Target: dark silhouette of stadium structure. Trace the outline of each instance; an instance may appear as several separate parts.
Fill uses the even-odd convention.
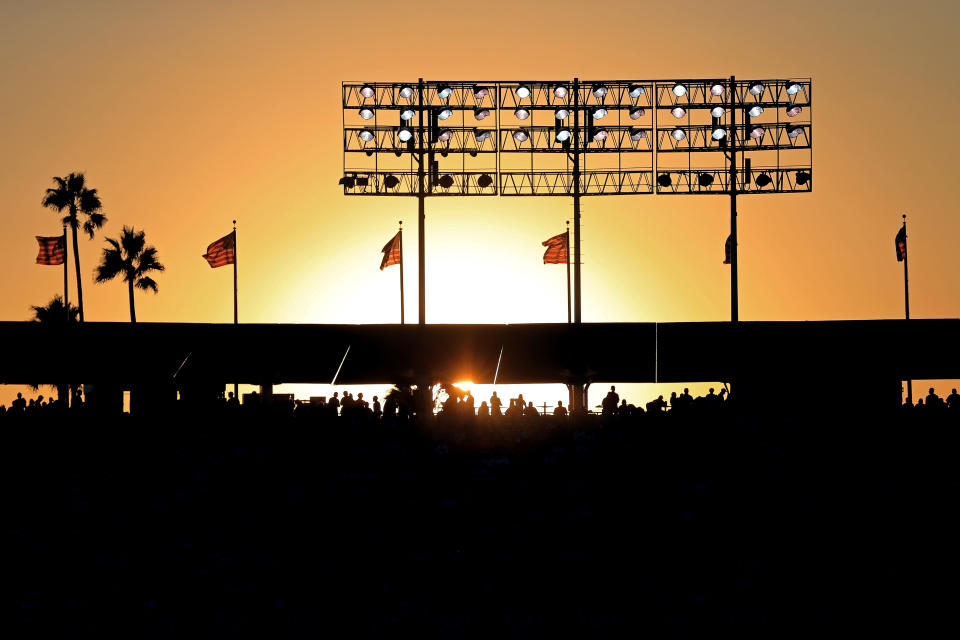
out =
[[[29,322],[0,322],[4,355],[0,362],[0,384],[56,384],[68,380],[91,383],[111,406],[117,406],[120,389],[133,390],[140,409],[172,401],[178,390],[183,399],[214,400],[232,382],[260,385],[269,393],[272,385],[284,383],[330,383],[336,374],[338,384],[408,383],[465,380],[511,384],[538,383],[591,384],[598,383],[733,382],[744,405],[779,401],[787,394],[814,394],[819,405],[842,404],[850,394],[888,408],[899,405],[903,379],[960,379],[960,318],[811,322],[617,323],[493,325],[368,325],[105,323],[89,322],[64,328]],[[103,357],[105,345],[130,345],[129,356]],[[832,394],[823,383],[850,391]]]

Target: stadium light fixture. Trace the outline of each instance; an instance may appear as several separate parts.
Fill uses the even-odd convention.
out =
[[[386,176],[384,180],[384,184],[386,188],[391,189],[395,188],[399,185],[400,181],[397,177],[391,174]]]
[[[640,118],[645,115],[645,109],[641,107],[635,107],[630,110],[629,115],[631,119],[635,120]]]
[[[712,174],[708,173],[700,173],[698,176],[698,182],[701,187],[709,187],[714,183],[714,178]]]
[[[553,92],[554,92],[555,97],[561,99],[565,98],[568,94],[568,90],[566,86],[562,84],[557,84],[559,85],[555,85]]]
[[[686,135],[685,131],[681,127],[677,127],[672,131],[671,135],[677,142],[681,141],[685,139]]]
[[[603,84],[598,83],[593,86],[593,95],[597,98],[602,98],[608,94],[608,88]]]
[[[795,117],[801,113],[802,109],[799,105],[792,105],[786,109],[786,115],[789,117]]]
[[[608,114],[608,110],[602,107],[597,107],[599,108],[594,109],[591,116],[595,119],[601,119]]]
[[[518,129],[513,132],[513,136],[516,141],[521,143],[526,141],[529,137],[528,133],[523,129]]]
[[[764,136],[765,132],[765,127],[758,125],[751,127],[750,134],[750,138],[755,140],[760,139]]]
[[[415,112],[411,109],[403,109],[400,114],[401,121],[409,121],[415,117]]]
[[[438,87],[437,96],[441,99],[447,99],[451,96],[453,92],[452,88],[448,85],[441,85]]]
[[[711,116],[715,118],[719,118],[723,117],[725,113],[725,109],[721,106],[717,106],[712,108],[711,112]]]
[[[790,139],[795,139],[800,136],[803,132],[803,126],[794,126],[788,128],[787,132]]]
[[[756,185],[760,188],[766,187],[772,183],[772,179],[767,173],[763,173],[756,177],[755,181]]]
[[[608,133],[606,129],[601,128],[595,131],[593,138],[594,142],[601,142],[607,139]]]
[[[442,109],[438,114],[438,118],[441,120],[445,120],[449,118],[453,115],[453,111],[450,109]]]
[[[569,115],[569,111],[566,109],[559,109],[555,111],[555,116],[557,120],[561,120],[566,119]]]
[[[373,140],[375,136],[371,130],[367,129],[364,129],[359,132],[359,138],[365,142],[369,142]]]
[[[374,110],[366,107],[359,110],[359,116],[365,120],[371,120],[374,116]]]
[[[490,115],[489,109],[476,109],[474,112],[475,119],[479,121],[484,119]]]
[[[474,85],[473,90],[474,98],[479,101],[485,99],[489,94],[489,88],[482,86]]]
[[[801,89],[801,84],[788,80],[785,84],[786,89],[786,93],[791,96],[797,95]]]
[[[409,85],[402,85],[399,90],[398,93],[399,96],[404,99],[410,99],[414,94],[414,89]]]
[[[717,97],[722,96],[725,90],[724,84],[720,82],[714,82],[711,86],[710,91],[713,96]]]
[[[657,184],[664,188],[668,188],[672,185],[672,181],[671,176],[667,173],[660,173],[657,178]]]
[[[640,96],[645,94],[645,90],[642,85],[634,84],[629,87],[628,95],[632,98],[639,98]]]
[[[451,139],[453,134],[452,130],[448,129],[443,129],[439,134],[437,138],[438,142],[447,142]]]
[[[676,118],[679,119],[683,118],[686,114],[686,110],[681,107],[677,106],[671,110],[671,114]]]
[[[475,138],[477,142],[481,142],[491,137],[491,130],[486,130],[474,129],[473,133]]]
[[[517,108],[514,113],[515,117],[520,120],[524,120],[529,117],[530,113],[527,109],[521,108]]]
[[[713,140],[720,141],[726,136],[726,132],[724,128],[719,127],[713,129],[711,136]]]
[[[485,173],[478,177],[477,182],[479,187],[484,189],[492,185],[493,179],[489,174]]]
[[[556,140],[562,143],[567,141],[571,138],[571,133],[569,129],[563,129],[559,130],[556,134]]]
[[[796,174],[796,184],[800,186],[805,186],[809,182],[811,178],[811,174],[809,172],[800,170]]]
[[[765,88],[763,84],[759,82],[755,82],[750,85],[748,90],[750,94],[754,96],[758,96],[763,93]]]
[[[631,140],[635,141],[639,141],[646,138],[647,136],[646,130],[639,128],[630,128],[630,136]]]
[[[681,83],[675,83],[672,90],[675,96],[680,97],[684,96],[687,92],[686,86]]]
[[[398,131],[397,135],[398,139],[402,142],[406,142],[410,141],[413,137],[413,132],[411,128],[407,127],[401,127]]]
[[[751,117],[757,117],[764,112],[763,106],[755,105],[750,108],[748,112]]]
[[[520,84],[515,91],[516,95],[523,100],[531,95],[531,91],[526,84]]]
[[[361,87],[360,91],[360,95],[364,98],[371,98],[375,95],[375,91],[373,87],[368,84],[366,84]]]

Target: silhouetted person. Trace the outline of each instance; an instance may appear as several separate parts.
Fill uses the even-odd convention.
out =
[[[470,391],[468,390],[464,397],[464,411],[466,415],[473,416],[475,412],[475,400]]]
[[[477,410],[477,417],[490,417],[490,411],[486,401],[482,401]]]
[[[934,408],[940,405],[941,399],[937,396],[933,387],[931,387],[925,400],[925,403],[928,408]]]
[[[604,398],[601,404],[601,415],[612,415],[616,413],[619,400],[619,396],[615,390],[615,386],[611,386],[610,390]]]
[[[526,406],[526,402],[524,399],[522,394],[519,394],[517,400],[517,404],[520,410],[522,411],[524,410]]]
[[[512,398],[509,406],[504,415],[511,418],[516,417],[523,414],[522,410],[519,408],[517,400],[518,399]]]
[[[15,400],[11,404],[11,410],[18,413],[23,413],[26,409],[26,400],[22,397],[22,393],[18,392]]]
[[[523,415],[528,418],[533,417],[539,417],[540,414],[532,402],[529,402],[523,410]]]
[[[338,415],[338,410],[340,406],[340,401],[338,397],[339,393],[335,391],[332,397],[328,403],[328,407],[334,416]]]
[[[649,402],[646,405],[647,412],[654,413],[662,413],[668,404],[664,401],[663,396],[659,395],[657,399]]]
[[[226,402],[226,406],[230,409],[234,409],[239,408],[239,400],[235,396],[232,391],[228,393],[228,398]]]
[[[951,390],[951,394],[947,397],[946,402],[948,408],[954,410],[960,410],[960,395],[958,395],[956,387]]]
[[[566,417],[568,414],[567,409],[563,406],[562,401],[558,401],[558,405],[553,411],[554,416],[562,417]]]
[[[378,396],[374,395],[373,398],[373,413],[374,417],[379,419],[382,414],[381,404],[379,401]]]
[[[492,416],[501,416],[501,408],[502,404],[500,399],[497,395],[496,391],[493,391],[490,400],[490,408]]]

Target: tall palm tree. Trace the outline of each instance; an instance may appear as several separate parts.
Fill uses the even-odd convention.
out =
[[[165,267],[158,260],[157,249],[145,244],[145,231],[136,232],[132,227],[124,227],[119,241],[108,237],[106,241],[109,246],[103,250],[101,262],[96,271],[96,283],[102,283],[121,276],[128,286],[131,322],[136,322],[134,299],[134,287],[144,290],[150,290],[156,293],[158,289],[157,283],[146,274],[156,271],[164,271]]]
[[[62,296],[56,295],[45,306],[31,306],[33,313],[33,321],[48,326],[63,326],[78,322],[79,308],[69,303],[69,309],[65,308]],[[62,383],[56,385],[59,399],[64,406],[68,405],[70,385]],[[36,389],[40,385],[32,385]]]
[[[78,249],[77,231],[83,216],[82,227],[92,240],[96,229],[101,228],[106,221],[106,217],[101,213],[102,205],[96,189],[87,189],[84,173],[71,173],[66,177],[54,177],[55,188],[48,188],[42,201],[43,206],[53,209],[60,213],[66,212],[62,219],[62,223],[70,225],[72,232],[72,241],[77,281],[79,316],[80,321],[84,322],[84,317],[80,263]]]

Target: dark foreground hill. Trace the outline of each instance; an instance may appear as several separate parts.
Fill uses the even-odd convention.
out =
[[[345,637],[406,632],[422,635],[530,637],[546,635],[621,636],[627,633],[663,637],[722,632],[774,636],[934,627],[952,609],[956,592],[957,421],[949,415],[793,420],[780,416],[744,421],[722,415],[577,423],[432,421],[425,427],[317,422],[285,416],[221,412],[72,422],[7,421],[3,425],[5,575],[8,637],[89,633],[135,637],[211,636],[310,637],[336,631]]]

